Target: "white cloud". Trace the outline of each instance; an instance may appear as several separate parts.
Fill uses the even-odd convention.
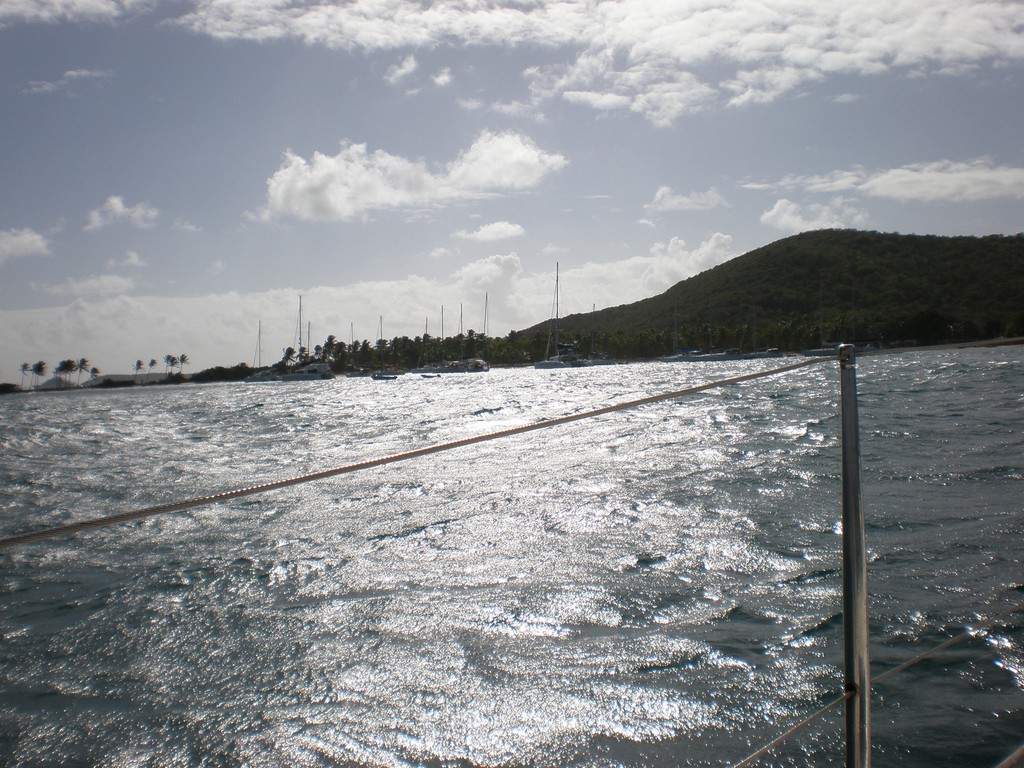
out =
[[[13,258],[32,256],[44,256],[49,254],[49,243],[45,237],[31,229],[24,228],[0,231],[0,265]]]
[[[109,296],[134,292],[136,285],[135,281],[130,278],[114,275],[103,275],[101,276],[92,276],[80,279],[68,279],[59,284],[41,286],[41,290],[54,295],[93,296]]]
[[[847,0],[706,0],[699,1],[633,0],[594,3],[590,0],[552,0],[548,2],[484,3],[472,0],[432,3],[404,0],[374,3],[279,2],[275,0],[199,0],[178,22],[215,38],[259,40],[297,38],[307,44],[372,52],[469,46],[544,49],[547,63],[527,70],[536,98],[562,98],[600,110],[629,108],[657,125],[669,125],[683,115],[720,103],[738,106],[777,99],[815,81],[839,75],[872,76],[892,71],[910,75],[922,72],[965,73],[982,64],[1022,60],[1024,48],[1019,32],[1024,13],[1019,3],[978,0],[864,0],[852,6]]]
[[[310,162],[288,151],[281,167],[268,181],[268,203],[260,217],[265,220],[286,216],[307,220],[344,220],[366,215],[373,210],[435,206],[454,201],[486,198],[533,188],[549,173],[563,167],[567,162],[563,156],[542,151],[528,138],[519,134],[484,131],[465,152],[442,169],[432,170],[423,161],[406,159],[380,150],[370,153],[365,144],[344,144],[335,157],[316,153]]]
[[[454,236],[459,238],[484,242],[515,238],[525,234],[525,230],[522,226],[505,221],[501,221],[483,225],[474,231],[460,230],[454,233]]]
[[[114,222],[127,221],[137,228],[144,229],[154,227],[159,214],[157,209],[145,203],[140,203],[133,206],[126,206],[121,196],[109,196],[103,206],[90,212],[84,231],[96,231]]]
[[[737,255],[732,249],[732,238],[719,232],[693,249],[687,249],[683,240],[674,237],[667,243],[654,243],[647,253],[609,262],[588,262],[582,265],[568,268],[563,264],[560,271],[561,309],[563,316],[632,302],[659,294],[678,282],[719,264]],[[554,269],[549,273],[538,275],[523,275],[517,279],[514,293],[519,322],[510,327],[526,327],[547,318],[550,313],[554,282]]]
[[[514,253],[502,255],[493,255],[470,263],[458,269],[453,276],[454,282],[462,287],[468,293],[490,292],[498,290],[503,286],[507,289],[506,293],[514,293],[514,281],[523,275],[523,270],[519,257]]]
[[[139,268],[147,265],[141,258],[137,252],[128,249],[123,260],[119,262],[112,259],[107,262],[108,268],[120,267]]]
[[[573,62],[543,68],[533,67],[526,72],[534,98],[538,102],[559,96],[569,102],[604,111],[627,109],[641,114],[657,126],[668,126],[684,114],[700,111],[716,101],[716,89],[701,82],[699,77],[660,53],[633,61],[627,55],[625,67],[618,64],[621,58],[613,48],[586,51]],[[629,47],[634,53],[638,46],[634,44]]]
[[[31,81],[28,87],[22,92],[37,94],[48,94],[69,89],[72,84],[82,81],[108,79],[114,75],[109,71],[99,70],[76,69],[67,71],[57,81]]]
[[[808,193],[830,193],[854,191],[860,187],[868,176],[867,171],[861,167],[856,167],[851,169],[810,176],[789,175],[775,182],[749,182],[742,185],[746,189],[775,191],[786,190],[801,190]]]
[[[770,210],[764,212],[760,218],[762,223],[783,231],[795,233],[811,230],[834,228],[848,228],[865,225],[867,216],[840,197],[834,199],[828,204],[813,204],[801,205],[785,198],[778,200]]]
[[[432,78],[435,85],[439,87],[447,87],[452,83],[453,77],[450,68],[444,68],[435,74]]]
[[[518,191],[533,188],[547,175],[564,167],[568,162],[563,155],[544,153],[527,137],[512,132],[496,134],[485,130],[465,153],[447,167],[446,183],[457,197],[463,197],[465,193],[490,194],[492,190]]]
[[[99,21],[113,21],[151,6],[151,0],[22,0],[18,2],[7,2],[0,4],[0,29],[14,22],[45,23]]]
[[[607,110],[628,109],[632,103],[629,97],[623,94],[603,93],[596,91],[565,91],[563,97],[567,102],[585,105],[598,110]]]
[[[911,165],[877,174],[860,185],[860,191],[868,195],[904,201],[917,200],[929,202],[944,201],[970,202],[999,199],[1024,199],[1024,168],[1004,166],[993,166],[989,160],[984,158],[966,162],[957,162],[946,160],[930,163]]]
[[[904,201],[941,202],[973,202],[987,200],[1024,198],[1024,168],[993,164],[990,158],[980,158],[964,162],[945,160],[909,165],[899,168],[870,172],[862,167],[811,176],[788,176],[776,182],[743,184],[744,188],[762,190],[798,190],[812,194],[832,194],[840,192],[854,192],[869,196]]]
[[[675,194],[669,186],[662,186],[657,190],[653,201],[644,207],[648,210],[654,212],[687,211],[703,211],[721,207],[728,207],[728,203],[716,189],[712,188],[705,192],[696,192],[685,196]]]
[[[544,117],[534,104],[520,101],[510,101],[508,102],[494,102],[489,105],[489,109],[493,112],[504,116],[513,118],[532,119],[539,121],[543,121]]]
[[[390,67],[384,79],[391,84],[396,85],[417,70],[418,64],[414,55],[410,54],[399,64],[394,65]]]
[[[684,240],[674,237],[667,243],[655,243],[650,252],[652,257],[648,269],[647,282],[653,293],[659,285],[662,291],[679,282],[727,261],[737,255],[732,246],[732,237],[721,233],[715,233],[712,237],[700,244],[696,249],[687,251]]]

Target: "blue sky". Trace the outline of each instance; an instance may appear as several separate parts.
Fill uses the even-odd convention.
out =
[[[253,361],[258,323],[262,325],[265,362],[293,343],[299,294],[316,343],[328,335],[375,339],[381,316],[386,336],[439,332],[443,305],[446,333],[456,332],[460,308],[466,329],[483,330],[485,295],[492,335],[531,325],[550,315],[556,262],[560,265],[564,314],[626,303],[660,293],[680,280],[787,235],[826,226],[941,235],[1012,234],[1024,229],[1024,5],[1006,0],[842,0],[594,0],[281,2],[277,0],[0,0],[0,381],[18,381],[20,363],[86,357],[105,372],[128,372],[134,360],[187,353],[194,368]]]

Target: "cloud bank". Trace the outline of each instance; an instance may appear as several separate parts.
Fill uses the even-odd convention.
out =
[[[743,185],[747,189],[778,191],[798,190],[808,194],[854,193],[904,202],[914,201],[927,203],[946,202],[976,202],[1001,199],[1024,199],[1024,168],[993,164],[989,157],[965,161],[942,160],[926,163],[910,164],[899,168],[871,171],[861,167],[834,171],[828,174],[808,176],[791,175],[777,181],[764,183],[750,182]]]
[[[183,297],[136,296],[130,289],[132,280],[116,276],[96,277],[54,285],[50,292],[83,295],[64,307],[0,312],[0,359],[15,362],[53,361],[86,356],[105,373],[129,373],[134,360],[187,352],[195,370],[222,364],[251,363],[259,323],[265,343],[263,362],[279,359],[282,348],[293,344],[297,295],[303,294],[304,318],[310,322],[315,342],[333,334],[347,342],[350,326],[357,340],[375,339],[379,320],[383,316],[386,337],[421,334],[425,317],[433,328],[439,327],[439,306],[464,307],[467,329],[483,330],[484,300],[487,296],[490,333],[498,336],[548,319],[555,272],[530,273],[515,252],[480,258],[442,277],[430,279],[414,275],[395,280],[367,282],[335,287],[291,288],[242,295],[236,293]],[[592,262],[562,270],[563,307],[566,315],[638,300],[660,293],[675,283],[736,256],[729,236],[717,234],[690,250],[680,238],[653,245],[648,253],[606,263]]]
[[[339,3],[310,0],[193,0],[173,22],[200,34],[223,40],[298,40],[305,44],[366,53],[484,46],[544,49],[546,63],[527,72],[533,99],[559,98],[600,111],[631,110],[657,125],[670,125],[682,116],[716,105],[740,106],[774,100],[810,84],[838,75],[876,76],[890,71],[912,76],[930,72],[953,75],[1024,58],[1024,5],[990,0],[864,0],[852,5],[846,0],[564,0],[544,2],[485,2],[470,0],[424,3],[414,0]],[[18,0],[0,5],[0,24],[122,20],[154,6],[149,0]],[[387,73],[389,81],[398,83],[417,67],[411,54]]]
[[[365,52],[469,46],[528,47],[560,51],[562,59],[527,72],[535,99],[560,98],[598,110],[632,110],[658,125],[669,125],[683,115],[717,104],[736,106],[773,100],[827,77],[852,74],[870,76],[893,71],[912,75],[924,72],[959,73],[985,64],[1024,59],[1024,8],[1018,3],[975,0],[864,0],[852,6],[845,0],[623,0],[599,2],[568,0],[538,3],[485,3],[469,0],[425,4],[409,0],[375,3],[277,2],[273,0],[199,0],[177,22],[197,32],[220,39],[298,39],[307,44]]]

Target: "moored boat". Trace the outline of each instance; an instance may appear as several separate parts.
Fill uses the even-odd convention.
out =
[[[280,375],[280,381],[304,381],[334,379],[335,375],[327,363],[317,362],[307,364],[289,372]]]

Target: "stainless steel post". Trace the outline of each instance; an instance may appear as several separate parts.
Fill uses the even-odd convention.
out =
[[[867,585],[867,569],[861,494],[860,450],[856,374],[855,347],[850,343],[839,347],[841,380],[842,466],[843,504],[842,514],[844,647],[845,666],[845,690],[855,695],[846,702],[846,768],[868,768],[870,764],[870,678],[868,636]]]

